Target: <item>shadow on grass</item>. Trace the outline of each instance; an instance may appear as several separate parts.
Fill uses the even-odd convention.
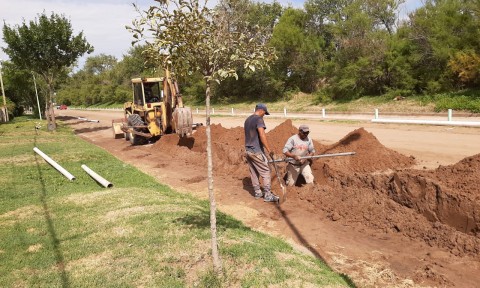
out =
[[[205,229],[210,227],[210,223],[209,212],[207,209],[199,209],[198,213],[192,214],[188,214],[185,216],[177,219],[177,222],[187,225],[191,225],[195,227]],[[323,261],[329,268],[333,270],[328,264],[325,259],[318,250],[311,246],[302,234],[290,220],[285,212],[281,207],[277,205],[276,207],[291,230],[296,236],[304,247],[305,247],[317,258]],[[217,230],[223,229],[233,229],[252,230],[246,226],[241,222],[225,214],[221,213],[217,213]],[[340,273],[340,277],[345,281],[348,286],[353,288],[357,286],[352,281],[347,274]]]
[[[185,225],[193,226],[197,228],[205,229],[210,227],[210,211],[206,209],[198,209],[196,213],[190,213],[183,217],[177,219],[176,222],[179,222]],[[217,224],[217,230],[235,229],[248,230],[252,230],[246,226],[241,222],[225,214],[217,212],[216,214]]]
[[[70,287],[69,280],[67,274],[65,270],[65,264],[63,254],[60,248],[60,242],[57,236],[50,213],[47,201],[46,194],[47,194],[45,182],[42,171],[40,167],[39,158],[38,154],[35,153],[35,160],[41,185],[40,201],[42,205],[44,216],[52,245],[54,252],[56,264],[61,282],[62,287],[66,288]],[[36,135],[34,141],[34,145],[36,148]]]

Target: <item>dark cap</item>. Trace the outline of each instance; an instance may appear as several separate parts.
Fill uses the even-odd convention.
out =
[[[308,126],[304,124],[303,124],[299,126],[299,130],[300,130],[304,132],[309,132],[309,126]]]
[[[255,111],[259,109],[260,109],[264,110],[266,115],[270,115],[270,114],[267,109],[267,106],[265,104],[261,103],[260,103],[256,105],[255,110]]]

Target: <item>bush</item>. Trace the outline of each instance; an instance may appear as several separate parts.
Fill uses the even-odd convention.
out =
[[[435,111],[439,112],[440,111],[445,111],[449,109],[469,111],[475,113],[480,113],[480,94],[469,91],[467,93],[457,94],[446,93],[438,94],[434,95],[428,98],[432,99],[435,104]]]

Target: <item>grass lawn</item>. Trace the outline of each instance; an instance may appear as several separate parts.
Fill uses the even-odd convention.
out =
[[[44,121],[40,130],[35,130],[36,121],[21,116],[9,124],[0,124],[0,281],[1,287],[354,287],[348,277],[334,272],[317,258],[300,253],[282,240],[252,230],[228,215],[218,213],[218,234],[220,251],[224,267],[222,277],[216,277],[213,271],[210,250],[209,203],[174,191],[133,167],[120,161],[103,150],[82,140],[61,124],[56,132],[48,132]],[[32,150],[36,146],[77,178],[71,182]],[[83,163],[113,184],[113,188],[105,188],[97,183],[80,167]]]

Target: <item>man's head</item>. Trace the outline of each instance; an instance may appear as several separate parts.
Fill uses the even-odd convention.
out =
[[[304,124],[303,124],[299,126],[299,134],[302,139],[306,138],[308,135],[310,131],[309,130],[309,126]]]
[[[260,103],[256,105],[255,110],[255,111],[262,110],[265,112],[265,115],[270,115],[270,114],[267,109],[266,105],[262,103]]]

